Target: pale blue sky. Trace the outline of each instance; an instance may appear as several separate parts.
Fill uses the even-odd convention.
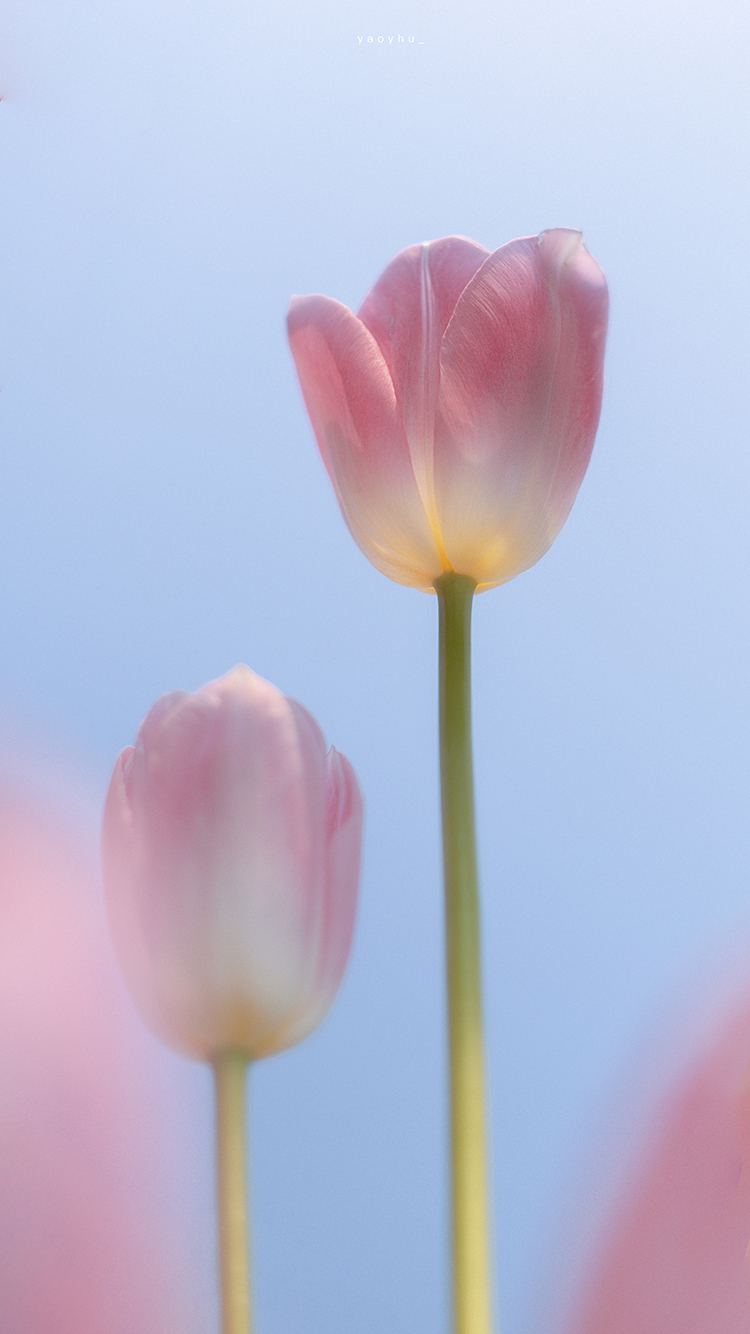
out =
[[[330,1021],[302,1048],[267,1063],[255,1078],[255,1184],[260,1334],[442,1334],[446,1329],[440,889],[436,784],[434,599],[387,583],[357,551],[339,515],[302,406],[283,327],[290,294],[321,291],[355,307],[401,247],[456,232],[490,247],[552,226],[578,226],[610,279],[612,306],[604,411],[592,464],[566,528],[544,561],[510,585],[480,596],[475,611],[475,712],[493,1116],[498,1270],[506,1334],[538,1334],[539,1304],[576,1218],[591,1145],[646,1033],[750,919],[747,812],[748,327],[747,7],[738,0],[503,5],[486,3],[284,4],[262,12],[239,0],[3,0],[0,7],[1,356],[0,707],[14,736],[26,728],[86,774],[98,804],[115,759],[158,694],[198,686],[242,660],[308,706],[358,770],[368,802],[362,906],[351,968]],[[206,1117],[208,1081],[195,1069],[186,1083]]]

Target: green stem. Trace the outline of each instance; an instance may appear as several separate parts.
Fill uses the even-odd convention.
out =
[[[216,1095],[217,1189],[223,1334],[252,1334],[248,1234],[246,1131],[246,1075],[249,1057],[241,1051],[231,1050],[220,1053],[213,1061]]]
[[[440,638],[439,645],[441,786],[444,858],[450,1081],[454,1334],[492,1334],[492,1297],[484,1052],[482,1017],[480,933],[471,733],[471,684],[470,653],[472,600],[476,584],[470,578],[449,572],[436,581],[440,612]]]

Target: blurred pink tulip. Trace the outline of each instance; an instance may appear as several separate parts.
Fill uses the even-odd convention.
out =
[[[559,229],[511,242],[491,254],[472,241],[454,236],[405,250],[390,263],[356,316],[341,303],[320,295],[292,299],[288,320],[290,341],[310,418],[345,520],[363,552],[379,570],[400,583],[431,591],[436,579],[449,570],[473,578],[481,590],[509,580],[541,558],[563,527],[588,465],[600,412],[608,298],[605,278],[576,231]]]
[[[718,1027],[671,1097],[650,1148],[624,1197],[600,1248],[593,1275],[568,1331],[572,1334],[749,1334],[750,1318],[750,997]]]
[[[0,1327],[5,1334],[196,1334],[206,1324],[196,1308],[196,1254],[189,1240],[192,1229],[176,1211],[179,1165],[174,1150],[183,1138],[168,1113],[178,1100],[158,1051],[131,1009],[111,948],[94,861],[63,821],[3,788],[0,792]]]
[[[203,1060],[233,1048],[255,1058],[277,1052],[308,1035],[328,1010],[341,979],[351,943],[358,882],[362,816],[361,796],[351,764],[333,749],[326,755],[324,736],[308,711],[242,665],[192,695],[180,691],[159,700],[142,724],[135,749],[127,747],[116,764],[103,821],[105,878],[115,943],[127,980],[144,1019],[167,1043],[184,1053]]]

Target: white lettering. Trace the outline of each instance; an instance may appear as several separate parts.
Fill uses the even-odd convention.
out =
[[[373,35],[366,36],[357,36],[357,41],[360,46],[365,41],[369,44],[377,43],[382,45],[386,40],[386,35],[380,35],[376,37]],[[387,41],[390,46],[395,41],[400,44],[406,42],[413,45],[416,41],[415,35],[406,37],[398,33],[398,35],[388,36]],[[421,39],[419,45],[425,44]]]

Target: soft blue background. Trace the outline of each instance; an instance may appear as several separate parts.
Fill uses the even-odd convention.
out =
[[[292,292],[322,291],[356,308],[394,252],[416,241],[459,232],[490,247],[556,225],[580,227],[611,282],[612,312],[604,413],[592,464],[566,528],[544,561],[510,585],[479,597],[475,617],[475,711],[494,1143],[497,1261],[505,1334],[537,1332],[576,1258],[592,1139],[616,1135],[608,1116],[645,1033],[748,920],[748,337],[747,10],[743,0],[493,5],[489,3],[280,4],[274,11],[231,0],[3,0],[0,23],[2,446],[0,477],[0,701],[9,737],[31,734],[103,797],[112,762],[158,694],[197,686],[242,660],[307,705],[357,769],[367,796],[367,832],[360,922],[350,970],[331,1019],[308,1043],[256,1072],[254,1191],[260,1334],[435,1334],[446,1330],[443,1031],[435,724],[435,600],[386,582],[351,543],[318,458],[286,346],[283,317]],[[185,1075],[186,1099],[208,1144],[209,1081],[197,1066]]]

